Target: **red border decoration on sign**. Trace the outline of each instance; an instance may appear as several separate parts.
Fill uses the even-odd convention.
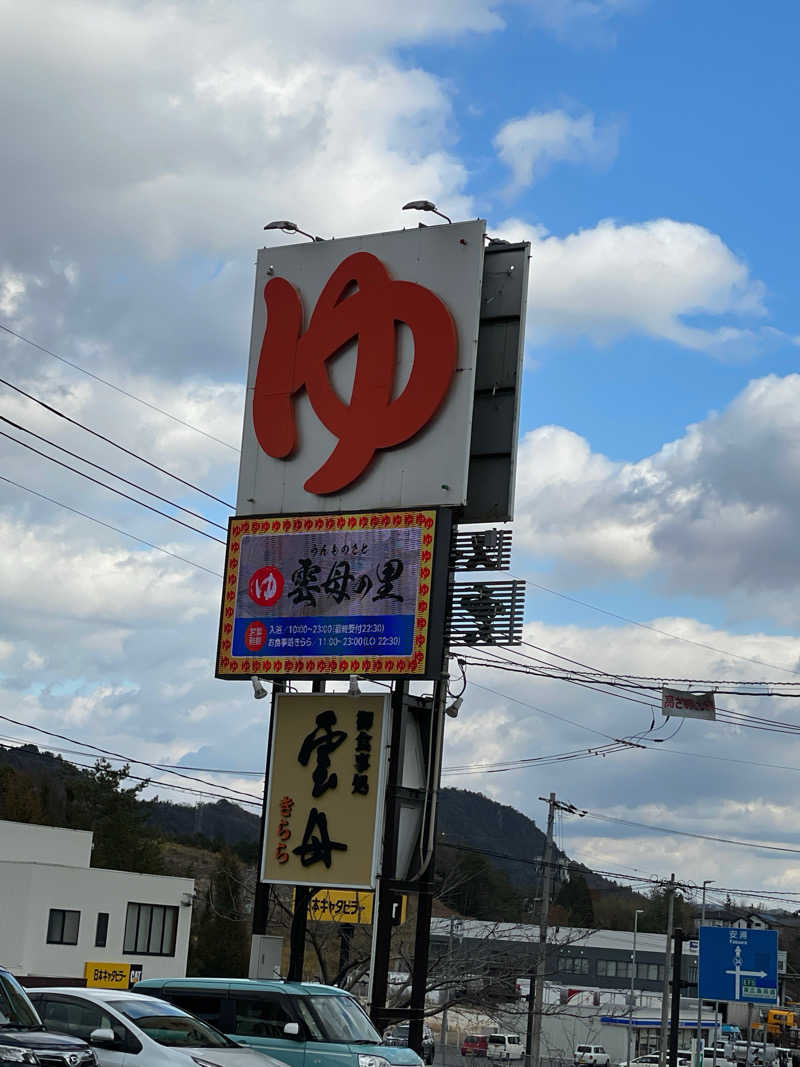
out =
[[[424,678],[430,668],[427,659],[438,513],[436,508],[327,514],[233,517],[229,524],[215,676],[221,678],[343,676],[353,675]],[[307,534],[306,547],[329,534],[366,536],[363,544],[378,543],[377,533],[402,530],[407,532],[419,530],[418,544],[409,563],[417,568],[413,581],[413,607],[403,615],[404,642],[399,638],[385,638],[405,645],[397,654],[321,654],[314,650],[304,655],[295,650],[283,654],[274,646],[294,639],[273,637],[272,630],[306,631],[303,615],[287,603],[290,580],[285,574],[264,593],[257,583],[276,571],[273,559],[257,557],[258,567],[248,573],[248,561],[258,554],[258,543],[248,539],[261,539],[266,551],[281,547],[275,539]],[[353,615],[353,602],[347,597],[348,602],[338,614],[336,608],[328,607],[326,632],[354,626],[346,620]],[[398,619],[397,607],[390,607],[391,616],[372,615],[376,619]],[[246,540],[250,543],[248,560],[243,551]],[[373,573],[371,587],[382,579]],[[348,636],[341,639],[353,643],[358,639]],[[316,577],[321,582],[325,564]],[[412,577],[406,573],[406,590]],[[246,605],[249,614],[243,615],[242,604]],[[319,616],[310,621],[318,625]],[[377,622],[367,629],[383,625]]]

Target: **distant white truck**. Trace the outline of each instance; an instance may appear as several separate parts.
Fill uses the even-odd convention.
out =
[[[584,1045],[578,1045],[574,1051],[573,1060],[574,1067],[609,1067],[610,1061],[610,1057],[603,1046],[586,1044]]]
[[[490,1060],[507,1061],[522,1060],[524,1053],[524,1045],[519,1035],[504,1033],[493,1033],[488,1036],[486,1057]]]

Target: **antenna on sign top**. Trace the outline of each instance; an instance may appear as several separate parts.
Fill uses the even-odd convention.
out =
[[[403,205],[403,210],[417,210],[431,212],[445,219],[448,223],[452,223],[452,219],[437,209],[436,205],[432,202],[428,200],[414,200]]]
[[[268,223],[264,226],[264,230],[280,230],[286,233],[296,233],[307,237],[315,242],[320,242],[325,239],[311,234],[299,228],[296,223],[286,220],[275,220]]]

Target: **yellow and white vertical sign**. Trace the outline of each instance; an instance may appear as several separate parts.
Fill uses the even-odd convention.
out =
[[[333,888],[368,889],[375,885],[380,850],[390,705],[388,695],[314,694],[280,694],[276,697],[271,728],[270,761],[262,881]]]

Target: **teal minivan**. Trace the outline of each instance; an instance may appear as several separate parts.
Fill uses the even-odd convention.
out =
[[[134,986],[135,991],[164,999],[211,1024],[236,1041],[283,1061],[290,1067],[422,1067],[423,1060],[411,1049],[384,1045],[378,1032],[355,998],[342,989],[319,984],[263,980],[198,978],[143,979]]]

